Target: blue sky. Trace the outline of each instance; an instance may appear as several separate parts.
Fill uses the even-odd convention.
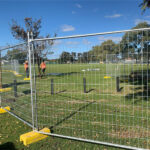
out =
[[[59,36],[82,34],[101,32],[113,31],[120,30],[129,29],[133,27],[138,23],[142,21],[146,21],[150,24],[150,10],[147,10],[142,16],[139,6],[142,0],[79,0],[22,0],[0,0],[0,46],[3,46],[7,44],[13,44],[17,42],[11,35],[10,27],[11,19],[15,19],[19,24],[24,25],[23,20],[25,17],[42,18],[42,22],[41,35],[44,36],[49,33],[53,35],[55,32]]]

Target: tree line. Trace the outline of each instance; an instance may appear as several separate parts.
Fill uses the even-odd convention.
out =
[[[72,63],[77,61],[83,63],[93,61],[98,62],[100,61],[105,62],[106,60],[107,54],[115,54],[116,56],[120,56],[121,59],[126,59],[130,57],[128,56],[132,56],[132,59],[143,59],[148,61],[150,56],[150,30],[144,31],[140,31],[126,32],[122,37],[120,41],[117,43],[111,40],[107,40],[98,45],[93,46],[89,51],[81,53],[77,53],[77,54],[74,52],[70,53],[65,51],[60,55],[59,60],[62,63],[66,63],[69,61]],[[144,22],[140,23],[131,29],[148,28],[150,27],[150,26],[147,22]]]

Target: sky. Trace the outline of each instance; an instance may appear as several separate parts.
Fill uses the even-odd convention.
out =
[[[94,33],[113,31],[130,29],[138,24],[139,22],[146,21],[150,24],[150,8],[143,15],[139,5],[143,0],[0,0],[0,46],[4,46],[8,44],[14,44],[20,41],[15,40],[11,33],[10,27],[12,19],[16,20],[19,25],[24,26],[24,17],[31,17],[37,19],[42,18],[42,27],[40,31],[42,36],[46,36],[47,34],[54,35],[54,33],[57,33],[57,36],[63,36]],[[89,42],[84,39],[85,44]]]

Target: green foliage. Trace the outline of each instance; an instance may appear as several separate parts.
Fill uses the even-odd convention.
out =
[[[41,19],[42,18],[33,20],[32,18],[27,18],[27,16],[24,20],[25,26],[27,28],[22,27],[19,25],[18,24],[15,20],[12,20],[11,29],[12,34],[16,39],[20,40],[27,41],[27,32],[33,33],[33,39],[38,38],[40,33],[41,23]]]
[[[9,60],[15,60],[13,59],[19,60],[17,61],[21,64],[25,63],[24,62],[27,58],[26,53],[24,53],[21,51],[17,49],[13,49],[12,51],[8,50],[6,55],[6,59]]]
[[[101,43],[101,45],[97,45],[92,47],[92,50],[89,51],[89,57],[92,57],[92,60],[95,61],[100,61],[98,60],[102,61],[106,61],[106,55],[109,54],[118,54],[119,52],[119,48],[118,44],[117,44],[111,40],[106,40],[108,41],[103,41],[105,42]]]
[[[147,8],[150,8],[150,0],[143,0],[143,1],[139,6],[141,7],[143,14]]]
[[[137,54],[132,56],[135,57],[132,59],[140,59],[142,56],[145,60],[148,59],[149,59],[150,43],[150,31],[148,30],[144,31],[140,30],[142,31],[127,32],[123,35],[121,41],[117,43],[111,40],[109,40],[105,41],[98,45],[93,46],[89,51],[81,53],[78,53],[76,59],[77,57],[78,62],[86,63],[91,61],[92,62],[97,62],[101,61],[105,62],[107,54],[114,54],[122,56],[123,60],[124,59],[128,58],[130,54]],[[150,28],[150,25],[146,22],[141,22],[131,29],[149,28]],[[63,60],[65,63],[65,59],[69,60],[69,56],[71,58],[73,58],[72,54],[68,54],[68,56],[64,56]],[[60,58],[62,59],[62,58],[64,54],[62,54]]]
[[[122,56],[125,58],[126,56],[127,58],[127,54],[134,53],[138,54],[139,56],[142,53],[147,53],[149,52],[150,36],[150,31],[136,31],[134,32],[128,32],[124,34],[120,43]],[[147,22],[144,22],[140,23],[131,29],[147,28],[149,28],[150,26]]]
[[[41,25],[41,20],[42,22],[41,18],[39,19],[35,19],[35,20],[32,18],[26,17],[24,20],[25,28],[20,25],[14,20],[12,20],[11,29],[12,34],[15,38],[16,39],[24,41],[27,41],[28,38],[27,35],[28,32],[33,34],[33,37],[31,38],[35,39],[39,38],[43,38],[44,37],[40,36],[40,30],[42,26]],[[51,53],[50,49],[53,44],[54,44],[53,41],[54,40],[50,40],[46,42],[40,42],[40,41],[35,43],[35,42],[33,43],[35,63],[39,64],[38,65],[39,73],[40,76],[40,66],[41,60],[46,58],[48,54],[49,56]],[[50,37],[49,33],[45,38],[46,38]],[[53,35],[56,36],[56,34]]]

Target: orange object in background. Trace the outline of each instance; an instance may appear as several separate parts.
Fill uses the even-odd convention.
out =
[[[25,71],[28,67],[28,62],[26,61],[24,65],[24,66]]]
[[[42,62],[40,66],[41,69],[45,69],[46,67],[46,66],[45,62]]]

